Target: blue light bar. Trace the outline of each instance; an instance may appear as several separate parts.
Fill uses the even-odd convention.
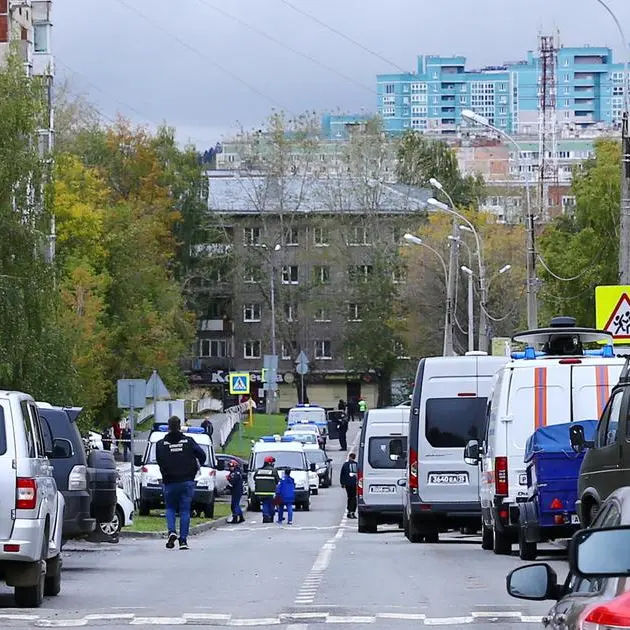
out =
[[[202,434],[206,431],[201,427],[181,427],[182,433],[187,433]],[[168,432],[169,430],[168,425],[159,425],[156,430],[160,432]]]
[[[527,346],[525,351],[511,353],[511,359],[520,359],[531,360],[542,357],[551,356],[556,356],[554,355],[549,355],[543,352],[538,352],[532,347]],[[594,357],[613,358],[615,357],[613,345],[609,344],[598,350],[584,350],[584,356]]]
[[[258,440],[266,443],[287,442],[293,442],[296,440],[292,437],[286,436],[275,435],[273,436],[263,436]]]

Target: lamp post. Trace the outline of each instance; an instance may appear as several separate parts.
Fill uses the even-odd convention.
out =
[[[468,278],[468,299],[467,303],[468,315],[468,351],[473,353],[474,349],[474,291],[473,274],[467,274]],[[462,244],[468,249],[469,268],[472,267],[472,253],[470,248],[464,240],[459,237],[448,236],[448,238],[460,244]]]
[[[277,349],[276,346],[276,322],[275,299],[275,255],[281,248],[280,244],[276,244],[271,251],[270,264],[271,268],[270,279],[270,296],[271,318],[271,355],[275,357]],[[269,414],[275,413],[276,391],[268,388],[266,391],[266,412]],[[262,245],[265,249],[269,249],[266,245]]]
[[[423,242],[420,238],[408,233],[403,238],[409,243],[424,247],[432,252],[437,256],[441,263],[443,268],[445,278],[445,282],[447,286],[447,295],[445,315],[445,326],[443,346],[443,356],[454,356],[453,339],[452,314],[452,301],[448,293],[448,287],[450,283],[450,274],[443,257],[437,250]]]
[[[609,14],[614,21],[619,33],[624,51],[624,79],[623,83],[624,105],[624,111],[622,121],[622,162],[620,224],[619,262],[619,270],[620,284],[625,285],[630,283],[630,138],[628,129],[630,114],[630,60],[627,39],[620,21],[615,13],[604,0],[596,0]]]
[[[536,263],[534,225],[534,217],[531,202],[531,180],[529,172],[526,167],[525,172],[526,202],[527,208],[527,306],[528,326],[530,330],[537,328],[538,322]],[[516,148],[519,165],[521,162],[522,149],[519,143],[508,133],[494,126],[484,117],[470,110],[462,110],[462,117],[473,123],[491,130],[505,138]]]
[[[480,294],[481,298],[480,303],[480,319],[479,342],[479,350],[487,351],[488,341],[486,336],[487,332],[486,313],[486,300],[487,296],[486,285],[486,274],[481,241],[479,234],[471,222],[462,214],[451,207],[431,197],[427,202],[430,206],[449,213],[460,219],[466,225],[458,227],[460,229],[465,227],[467,231],[471,232],[475,237],[479,270]]]

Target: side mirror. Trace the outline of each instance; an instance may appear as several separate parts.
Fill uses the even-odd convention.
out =
[[[135,454],[134,457],[134,466],[138,467],[142,466],[143,462],[143,456],[141,455]]]
[[[225,461],[221,459],[222,460],[217,460],[216,469],[218,471],[224,471],[225,469]]]
[[[54,459],[67,459],[71,458],[74,454],[72,443],[68,439],[62,438],[54,438],[52,445],[52,450],[49,455],[49,458]]]
[[[575,452],[582,452],[585,448],[585,438],[583,426],[579,425],[574,425],[569,427],[569,434],[571,446]]]
[[[571,572],[583,578],[608,577],[626,577],[630,575],[630,527],[625,526],[612,529],[579,530],[572,538],[569,549],[569,561]],[[614,553],[607,553],[608,550],[614,550]]]
[[[317,471],[317,467],[316,463],[311,463],[310,466],[310,470],[311,472],[315,472]]]
[[[508,574],[506,581],[507,592],[513,597],[521,599],[539,601],[553,599],[558,599],[558,590],[557,575],[553,569],[547,564],[532,564],[517,568]]]
[[[467,465],[473,466],[477,466],[479,462],[480,458],[480,446],[478,440],[470,440],[467,444],[464,450],[464,460]]]

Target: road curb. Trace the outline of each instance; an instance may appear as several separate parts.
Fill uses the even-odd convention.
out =
[[[201,534],[211,530],[226,526],[229,516],[228,516],[190,527],[190,535],[193,536]],[[168,533],[166,530],[158,532],[126,532],[123,530],[117,535],[121,538],[133,539],[133,538],[156,539],[166,538]],[[247,513],[244,509],[244,515]]]

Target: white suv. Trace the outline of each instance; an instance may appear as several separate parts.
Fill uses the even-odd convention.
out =
[[[33,399],[27,393],[0,391],[0,578],[9,586],[14,587],[16,604],[21,607],[38,607],[42,605],[44,595],[56,596],[61,590],[61,542],[65,503],[62,494],[58,491],[53,475],[53,469],[48,460],[48,454],[52,452],[54,445],[46,443],[37,408]]]

